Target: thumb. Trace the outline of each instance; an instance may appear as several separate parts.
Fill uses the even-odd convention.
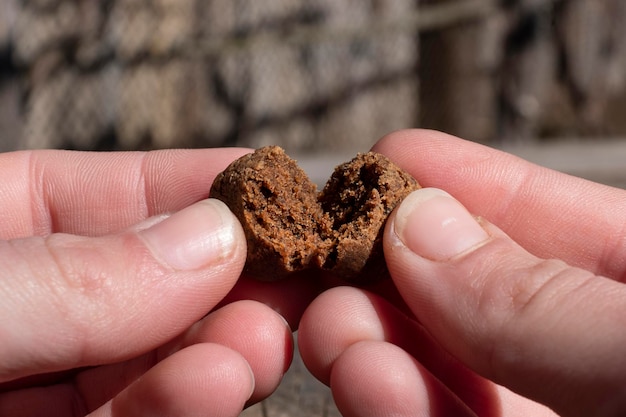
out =
[[[136,227],[115,235],[100,237],[84,237],[58,233],[45,238],[31,238],[0,242],[0,341],[0,382],[32,374],[119,361],[151,350],[180,333],[208,312],[234,285],[243,267],[246,252],[245,239],[240,225],[224,204],[216,200],[205,200],[188,207],[172,215],[149,219]]]
[[[477,220],[457,201],[445,192],[435,189],[421,189],[409,195],[391,216],[385,232],[384,248],[389,270],[397,287],[416,316],[445,348],[480,374],[521,394],[545,404],[566,415],[622,415],[626,407],[626,362],[625,347],[626,286],[622,284],[567,265],[559,260],[542,260],[528,253],[497,228],[483,220]]]

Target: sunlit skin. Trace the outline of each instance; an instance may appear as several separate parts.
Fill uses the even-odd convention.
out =
[[[585,181],[536,166],[510,155],[437,132],[416,130],[392,133],[374,147],[419,179],[423,186],[446,190],[454,199],[434,189],[419,190],[405,200],[388,221],[385,236],[385,257],[394,282],[406,305],[390,303],[378,294],[348,287],[332,289],[318,297],[305,313],[300,325],[299,346],[306,364],[319,379],[329,383],[344,416],[395,415],[454,416],[542,416],[617,416],[626,413],[626,369],[624,319],[626,315],[626,203],[626,191]],[[391,400],[410,408],[390,411]]]
[[[214,176],[248,149],[174,150],[139,153],[89,153],[54,151],[29,151],[0,154],[0,298],[0,358],[0,416],[58,416],[189,415],[238,416],[242,408],[266,398],[277,387],[292,358],[292,331],[299,327],[299,345],[306,364],[317,378],[330,385],[338,406],[345,416],[385,415],[530,417],[622,415],[625,409],[626,366],[624,320],[626,309],[626,218],[625,191],[585,181],[542,168],[502,152],[433,131],[414,130],[391,133],[373,147],[416,177],[425,188],[408,197],[387,222],[384,238],[386,262],[394,280],[366,288],[346,287],[336,278],[309,273],[273,283],[260,283],[241,275],[247,247],[239,223],[222,203],[206,199]]]

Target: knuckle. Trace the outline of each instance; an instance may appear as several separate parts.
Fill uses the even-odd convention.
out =
[[[485,322],[478,325],[482,332],[480,339],[486,352],[490,369],[496,375],[507,369],[516,368],[527,362],[532,350],[532,336],[552,332],[558,332],[558,326],[578,303],[571,298],[584,298],[584,291],[576,291],[595,276],[589,272],[573,268],[562,261],[554,259],[545,260],[536,258],[530,255],[521,260],[518,253],[514,257],[506,256],[499,260],[497,266],[489,270],[482,281],[478,299],[478,318]]]

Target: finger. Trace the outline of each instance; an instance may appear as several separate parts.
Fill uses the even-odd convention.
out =
[[[622,284],[567,265],[561,261],[540,259],[528,253],[496,228],[483,222],[484,228],[454,199],[439,189],[421,189],[409,195],[390,218],[385,232],[384,249],[390,272],[398,289],[421,322],[444,347],[479,373],[526,396],[547,404],[565,415],[604,415],[597,410],[610,411],[624,410],[624,376],[626,372],[626,358],[623,354],[626,334],[620,331],[626,309],[626,287]]]
[[[330,384],[337,407],[344,417],[388,416],[421,416],[442,417],[449,416],[477,416],[448,391],[413,358],[401,349],[390,343],[371,341],[354,343],[342,353],[333,364]]]
[[[89,416],[116,416],[120,415],[145,416],[163,415],[172,416],[204,415],[211,416],[237,416],[244,406],[254,388],[254,377],[246,361],[238,352],[218,344],[203,343],[188,347],[167,358],[150,369],[113,399],[107,401]],[[82,398],[80,392],[72,382],[46,387],[38,387],[0,394],[0,415],[19,417],[32,417],[44,415],[51,417],[85,416],[92,410],[89,398]],[[109,386],[95,385],[89,388],[95,390],[110,390]]]
[[[417,178],[424,187],[434,187],[444,189],[456,197],[473,213],[479,214],[500,228],[513,239],[532,253],[543,258],[559,258],[571,264],[611,278],[626,281],[626,205],[622,204],[626,197],[626,191],[597,184],[534,165],[512,155],[438,132],[422,130],[408,130],[394,133],[384,138],[374,148],[385,154]]]
[[[207,313],[234,285],[243,267],[246,252],[245,239],[239,223],[224,204],[215,200],[206,200],[189,207],[144,229],[139,228],[95,239],[64,234],[54,234],[47,238],[31,238],[0,243],[0,315],[4,318],[0,324],[0,356],[5,358],[0,365],[0,382],[31,374],[120,361],[155,348],[180,333]]]
[[[94,417],[125,416],[162,416],[183,417],[195,415],[212,416],[238,416],[254,389],[254,377],[245,359],[237,352],[221,345],[205,343],[193,345],[181,351],[161,362],[112,400],[90,415]]]
[[[61,232],[83,235],[98,236],[117,232],[156,214],[178,211],[191,204],[208,197],[210,186],[217,173],[221,171],[233,160],[249,151],[242,149],[207,149],[203,150],[168,150],[148,152],[124,152],[102,153],[58,151],[29,151],[0,154],[0,177],[3,183],[0,192],[0,222],[3,226],[0,232],[0,239],[10,239]]]
[[[314,376],[324,383],[332,386],[331,378],[336,362],[351,346],[363,342],[387,342],[398,346],[408,353],[446,385],[480,415],[490,415],[493,406],[488,400],[492,386],[471,372],[453,357],[442,350],[418,323],[410,319],[384,299],[372,293],[351,287],[339,287],[327,291],[318,297],[308,308],[303,316],[298,334],[298,344],[302,359]],[[379,387],[370,386],[374,392],[387,391],[384,384]]]
[[[130,383],[148,371],[152,366],[177,352],[195,344],[210,343],[225,346],[241,354],[249,365],[254,375],[255,383],[254,391],[247,402],[255,403],[270,395],[277,387],[292,360],[293,352],[293,344],[290,330],[281,317],[265,305],[251,301],[240,301],[221,308],[213,312],[195,324],[181,336],[152,352],[130,360],[106,366],[100,366],[84,370],[74,377],[75,395],[80,397],[88,410],[95,410],[125,388]]]
[[[268,306],[255,301],[244,300],[229,304],[212,313],[193,327],[180,342],[184,346],[200,343],[216,343],[230,348],[240,353],[247,361],[255,377],[255,388],[249,400],[250,403],[255,403],[269,396],[279,385],[293,358],[293,341],[291,331],[284,319]],[[176,343],[172,348],[177,349]]]
[[[555,416],[544,407],[521,397],[486,380],[471,371],[459,361],[441,348],[421,325],[407,317],[386,300],[369,292],[350,287],[342,287],[326,291],[311,304],[303,317],[298,336],[299,350],[308,369],[321,381],[332,386],[331,377],[336,362],[351,346],[363,342],[386,342],[396,345],[409,354],[430,374],[445,386],[430,392],[437,396],[434,401],[462,402],[477,415],[486,416],[527,417]],[[376,394],[383,399],[389,389],[386,385],[371,386],[370,396]],[[363,364],[369,364],[370,360],[362,360],[361,370],[365,371]],[[433,386],[429,376],[424,382]]]
[[[79,403],[86,413],[102,406],[158,363],[190,346],[207,343],[222,345],[236,351],[245,359],[254,375],[254,390],[247,402],[251,404],[259,401],[270,395],[276,388],[291,362],[293,354],[293,344],[290,330],[281,317],[265,305],[251,301],[241,301],[229,305],[213,312],[193,326],[181,336],[156,350],[124,362],[85,369],[61,381],[50,383],[43,389],[25,388],[0,395],[0,415],[14,415],[8,411],[24,408],[26,404],[44,402],[48,408],[51,403],[55,403],[54,410],[60,410],[59,415],[69,415],[74,404]],[[28,407],[30,415],[38,415],[32,407]]]

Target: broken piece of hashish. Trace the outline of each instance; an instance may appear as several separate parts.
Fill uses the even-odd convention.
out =
[[[416,180],[381,154],[372,152],[357,155],[354,159],[337,167],[321,192],[294,160],[288,157],[280,147],[270,146],[259,149],[236,160],[217,176],[211,188],[210,197],[224,201],[241,223],[247,239],[248,250],[245,272],[261,280],[272,281],[283,278],[291,273],[309,268],[322,268],[351,283],[364,284],[377,281],[388,276],[382,250],[382,234],[386,220],[393,209],[412,191],[421,188]]]

